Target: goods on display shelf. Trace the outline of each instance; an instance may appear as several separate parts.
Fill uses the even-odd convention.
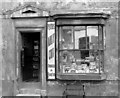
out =
[[[65,65],[63,65],[62,70],[63,70],[62,73],[99,73],[99,67],[98,68],[95,66],[90,66],[90,67],[86,65],[88,64],[82,64],[77,66],[75,67],[77,68],[71,68],[69,65],[69,67]],[[101,70],[100,70],[101,73],[103,71]]]
[[[75,58],[75,57],[72,53],[68,52],[64,52],[61,57],[60,66],[60,70],[61,68],[62,73],[99,73],[100,72],[101,74],[102,70],[102,66],[99,65],[101,65],[100,62],[100,58],[99,60],[98,56],[94,56],[90,55],[89,57],[85,57],[85,59],[79,58],[80,59]]]

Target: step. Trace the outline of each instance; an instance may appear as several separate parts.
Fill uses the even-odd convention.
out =
[[[38,94],[18,94],[15,96],[32,96],[30,97],[35,96],[41,97],[40,96],[42,95]]]
[[[39,89],[29,89],[23,88],[19,90],[19,94],[36,94],[40,95],[41,94],[41,90]]]

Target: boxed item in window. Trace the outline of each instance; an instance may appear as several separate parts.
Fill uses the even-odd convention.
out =
[[[63,66],[63,73],[70,73],[70,69],[72,69],[68,66]]]
[[[81,64],[81,70],[85,70],[87,66],[87,64]]]
[[[86,60],[90,60],[90,62],[93,62],[94,61],[94,57],[92,56],[88,57],[86,57]]]
[[[89,73],[90,72],[89,67],[86,67],[85,69],[85,73]]]
[[[71,73],[76,73],[76,70],[75,69],[71,69],[70,72]]]
[[[73,49],[73,44],[71,43],[66,43],[62,44],[62,49]]]
[[[96,67],[96,63],[94,62],[90,62],[89,70],[90,69],[95,69]]]
[[[71,69],[76,69],[77,67],[76,63],[72,63],[71,65]]]
[[[85,60],[85,62],[90,62],[90,60]]]

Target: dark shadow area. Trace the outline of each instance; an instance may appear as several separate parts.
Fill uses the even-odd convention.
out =
[[[22,80],[26,82],[31,82],[29,81],[38,82],[39,80],[40,64],[40,34],[39,32],[37,33],[38,32],[34,33],[29,32],[25,33],[21,33],[22,37],[22,43],[21,58],[21,66]]]

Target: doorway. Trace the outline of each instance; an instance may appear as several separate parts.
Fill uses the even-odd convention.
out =
[[[21,32],[21,40],[22,44],[21,55],[21,77],[23,82],[40,82],[40,61],[41,63],[40,58],[41,54],[40,49],[41,49],[40,45],[41,47],[40,42],[41,44],[40,37],[40,32],[33,32],[35,33],[29,32]]]

